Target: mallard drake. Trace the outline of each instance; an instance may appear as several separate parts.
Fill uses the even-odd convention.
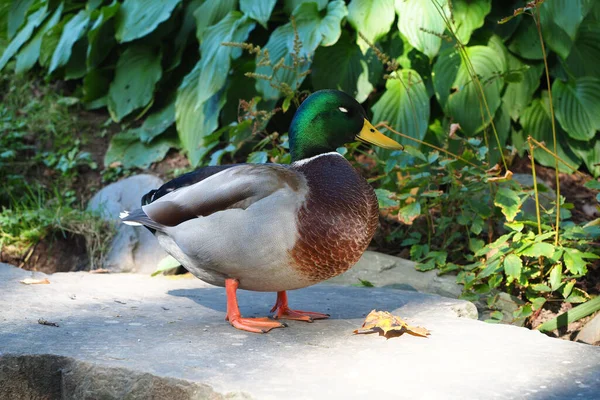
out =
[[[378,202],[373,189],[345,158],[334,150],[346,144],[358,140],[390,149],[402,149],[401,145],[381,133],[367,120],[364,108],[350,96],[338,90],[322,90],[314,93],[301,104],[294,116],[289,131],[290,148],[292,161],[291,165],[269,164],[241,164],[205,167],[176,178],[143,196],[141,209],[120,213],[125,224],[146,226],[153,231],[161,246],[195,276],[208,283],[227,288],[227,320],[238,329],[259,333],[287,325],[269,318],[243,318],[239,311],[236,294],[237,289],[278,292],[273,318],[309,321],[326,318],[327,314],[289,309],[286,291],[305,287],[341,274],[357,262],[371,241],[378,224]]]

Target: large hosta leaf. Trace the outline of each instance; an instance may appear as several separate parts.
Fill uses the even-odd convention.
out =
[[[194,16],[196,20],[196,36],[198,41],[202,42],[206,31],[209,27],[220,21],[229,13],[236,10],[238,1],[236,0],[219,0],[217,1],[206,1],[194,11]]]
[[[294,14],[299,39],[302,45],[298,55],[304,61],[295,68],[280,68],[274,71],[273,67],[282,60],[287,67],[292,67],[295,63],[290,53],[294,53],[294,38],[295,34],[291,23],[280,26],[271,34],[265,48],[269,53],[271,65],[258,66],[255,70],[257,74],[269,76],[271,80],[258,80],[256,84],[257,91],[262,94],[265,99],[278,99],[280,95],[277,85],[285,84],[294,89],[302,83],[305,77],[301,74],[306,72],[310,66],[309,56],[311,56],[319,45],[330,46],[336,43],[341,34],[341,20],[348,13],[343,1],[337,0],[327,4],[326,13],[323,17],[319,11],[317,3],[303,3],[296,7]]]
[[[575,77],[590,76],[600,78],[600,17],[596,18],[591,13],[579,27],[577,38],[566,62],[568,68]],[[600,2],[598,7],[596,8],[600,9]]]
[[[571,141],[568,143],[573,144],[572,148],[575,153],[582,159],[589,171],[596,177],[600,176],[600,135],[596,135],[595,139],[592,141],[593,145],[590,145],[590,142],[581,142],[573,143],[576,141]]]
[[[39,26],[43,22],[47,15],[47,6],[44,6],[28,16],[26,23],[9,44],[0,58],[0,70],[3,69],[6,64],[17,52],[31,36],[35,28]]]
[[[139,140],[138,133],[136,129],[128,131],[122,132],[116,135],[112,138],[104,159],[104,164],[108,166],[116,162],[120,163],[125,168],[148,168],[154,162],[161,161],[165,156],[170,148],[176,145],[175,141],[171,140],[167,138],[156,140],[149,144],[143,143]]]
[[[558,79],[555,80],[552,86],[553,93],[555,100],[556,116],[562,127],[571,137],[577,140],[589,140],[594,138],[597,130],[600,130],[600,79],[589,77],[582,77],[575,81],[571,81],[566,83]]]
[[[136,0],[125,0],[119,10],[116,23],[116,39],[122,43],[131,41],[145,36],[154,31],[157,26],[162,22],[168,19],[175,8],[183,0],[162,0],[158,1]]]
[[[301,55],[305,55],[312,54],[319,45],[326,46],[330,46],[336,43],[341,34],[341,20],[349,13],[346,7],[343,0],[335,0],[327,4],[326,13],[324,17],[319,10],[316,3],[312,2],[302,4],[295,10],[293,14],[296,20],[298,34],[303,45]]]
[[[152,100],[155,86],[162,74],[161,63],[161,53],[152,47],[140,44],[128,46],[120,56],[116,66],[115,77],[110,86],[108,97],[108,108],[111,115],[115,121],[119,121],[133,111],[149,104]]]
[[[543,70],[543,63],[530,64],[526,64],[516,57],[509,54],[507,60],[507,86],[502,99],[507,108],[512,119],[516,121],[524,108],[528,106],[531,102],[533,95],[539,86]],[[509,77],[516,78],[511,80]]]
[[[12,38],[19,28],[25,19],[26,14],[34,0],[14,0],[11,2],[10,9],[8,14],[7,23],[7,29],[8,39]]]
[[[480,90],[476,83],[470,75],[468,65],[454,49],[446,49],[439,57],[433,68],[433,83],[437,98],[447,114],[460,124],[464,132],[468,135],[473,135],[489,124],[489,117],[482,100]],[[504,83],[502,76],[506,69],[505,60],[503,54],[487,46],[474,46],[465,49],[470,63],[479,79],[490,113],[494,114],[500,105],[501,99],[500,94]]]
[[[205,40],[201,44],[200,75],[197,84],[198,96],[196,101],[201,103],[207,100],[224,87],[229,72],[231,59],[232,57],[236,58],[241,54],[240,49],[221,45],[224,42],[242,42],[246,40],[251,30],[255,28],[255,23],[250,20],[240,12],[236,11],[230,13],[217,24],[212,26],[206,30]]]
[[[65,24],[59,41],[52,56],[49,67],[49,73],[51,73],[58,68],[67,64],[71,56],[74,44],[84,35],[88,27],[90,20],[90,12],[86,10],[82,10]]]
[[[512,37],[508,48],[510,51],[523,58],[531,60],[543,60],[543,55],[539,39],[539,35],[536,29],[535,23],[531,17],[524,16],[520,16],[521,21],[516,31]]]
[[[263,0],[259,1],[251,0],[240,0],[240,7],[241,11],[249,17],[260,23],[263,27],[267,28],[267,23],[269,19],[274,7],[277,0]]]
[[[375,43],[378,39],[389,32],[395,18],[394,9],[394,0],[352,0],[348,6],[348,20],[353,27],[367,38],[371,43]],[[365,52],[368,47],[366,43],[359,39],[358,43]]]
[[[524,110],[519,121],[523,127],[523,133],[525,138],[530,135],[539,141],[545,143],[547,148],[553,151],[553,144],[552,131],[549,107],[548,92],[544,91],[541,99],[534,99],[530,106]],[[563,131],[557,123],[557,155],[576,169],[581,165],[580,157],[571,150],[566,132]],[[538,148],[534,153],[536,162],[546,166],[555,166],[555,160],[553,156],[542,149]],[[559,161],[559,170],[563,172],[574,172],[562,163]]]
[[[560,55],[565,60],[570,52],[574,41],[576,37],[579,26],[592,8],[595,0],[553,0],[551,1],[545,1],[540,7],[540,18],[545,41],[549,47]]]
[[[467,44],[470,40],[471,34],[477,29],[483,26],[486,16],[491,12],[491,0],[452,0],[453,12],[453,19],[455,24],[454,31],[459,40],[464,44]]]
[[[383,95],[372,108],[373,112],[373,121],[387,121],[397,130],[414,138],[421,140],[423,139],[427,130],[430,113],[430,108],[429,97],[426,89],[421,77],[416,71],[404,69],[396,73],[396,79],[389,79],[386,83],[386,90]],[[415,146],[415,142],[403,138],[393,137],[400,142]]]
[[[284,9],[287,13],[291,15],[295,10],[297,7],[304,3],[311,2],[312,2],[316,3],[319,11],[323,10],[327,5],[329,0],[284,0]]]
[[[43,36],[59,22],[63,7],[62,2],[54,12],[51,17],[47,19],[33,37],[19,52],[16,57],[16,63],[15,72],[20,73],[26,71],[33,67],[39,58]]]
[[[363,56],[361,51],[356,43],[347,32],[344,32],[338,42],[333,46],[328,48],[322,47],[318,48],[315,54],[311,70],[311,80],[315,90],[336,88],[356,97],[358,93],[357,84],[359,77],[363,72],[363,67],[361,63]],[[332,65],[338,66],[332,69]]]
[[[425,54],[431,59],[438,54],[441,44],[441,36],[444,32],[446,28],[445,22],[440,12],[448,14],[447,0],[432,0],[428,1],[418,0],[396,0],[395,6],[398,17],[398,28],[403,35],[409,40],[410,44],[418,50]]]
[[[197,85],[200,74],[199,64],[197,64],[193,71],[187,75],[178,90],[175,108],[175,116],[177,129],[182,146],[187,151],[190,162],[192,166],[197,166],[200,162],[212,148],[218,144],[218,140],[211,136],[217,130],[219,113],[225,102],[226,97],[222,91],[218,92],[205,102],[203,103],[197,101],[198,95]]]
[[[120,7],[120,3],[113,1],[113,3],[100,9],[98,16],[87,35],[88,39],[88,45],[86,61],[87,68],[91,70],[100,64],[105,58],[116,43],[114,36],[115,29],[114,24],[115,17]]]

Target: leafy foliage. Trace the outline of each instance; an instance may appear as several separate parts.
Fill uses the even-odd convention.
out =
[[[144,168],[163,157],[171,146],[183,148],[193,166],[231,161],[264,162],[289,162],[286,128],[293,111],[307,93],[324,88],[339,88],[356,97],[377,122],[386,121],[389,134],[399,134],[406,147],[404,152],[379,151],[366,154],[374,164],[372,173],[381,207],[389,218],[402,223],[386,239],[409,249],[420,270],[438,269],[441,273],[456,272],[468,298],[488,297],[491,306],[498,290],[520,296],[525,302],[513,317],[524,319],[553,299],[582,303],[588,296],[574,284],[597,255],[589,244],[600,235],[594,226],[581,227],[570,221],[570,206],[562,197],[540,209],[540,217],[526,213],[523,206],[537,197],[538,188],[522,187],[510,179],[509,165],[512,154],[529,152],[538,163],[568,172],[583,168],[600,177],[600,112],[600,2],[589,0],[538,0],[530,2],[491,0],[314,0],[254,1],[238,0],[103,0],[75,1],[23,0],[12,3],[4,29],[8,42],[0,60],[0,66],[21,72],[38,67],[54,78],[73,80],[80,86],[81,102],[90,109],[107,107],[113,119],[133,127],[113,137],[104,164]],[[62,160],[47,159],[48,164],[71,171],[87,160],[71,147]],[[5,138],[16,149],[20,133],[19,129]],[[346,154],[350,158],[362,151],[353,145]]]

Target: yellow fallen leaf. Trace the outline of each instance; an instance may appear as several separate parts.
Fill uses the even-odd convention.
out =
[[[38,284],[50,284],[50,282],[47,278],[41,279],[36,279],[28,278],[23,280],[22,280],[19,282],[27,285]]]
[[[379,334],[388,338],[401,335],[405,332],[415,336],[427,337],[430,333],[426,328],[410,326],[400,318],[386,311],[380,311],[372,310],[366,317],[361,329],[354,330],[354,334],[363,334],[379,332]]]

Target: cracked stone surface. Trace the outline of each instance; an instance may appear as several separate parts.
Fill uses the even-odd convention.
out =
[[[59,273],[47,276],[0,264],[0,392],[17,399],[28,397],[22,393],[45,393],[51,398],[81,398],[83,392],[90,398],[162,398],[183,399],[217,398],[300,399],[358,398],[386,396],[426,399],[552,399],[597,398],[600,391],[600,348],[546,337],[541,333],[513,326],[489,324],[469,318],[477,315],[471,303],[439,296],[386,288],[364,288],[322,284],[288,293],[291,307],[331,313],[331,319],[309,323],[290,321],[288,327],[261,336],[236,330],[224,321],[226,307],[224,289],[210,286],[194,278],[151,277],[135,274]],[[374,308],[389,311],[431,331],[428,339],[406,335],[387,340],[377,335],[353,335],[352,330],[360,326],[365,315]],[[265,316],[275,300],[275,294],[239,291],[241,312],[246,316]],[[50,279],[47,285],[25,285],[18,281],[32,277]],[[55,327],[37,323],[40,319],[59,324]]]

